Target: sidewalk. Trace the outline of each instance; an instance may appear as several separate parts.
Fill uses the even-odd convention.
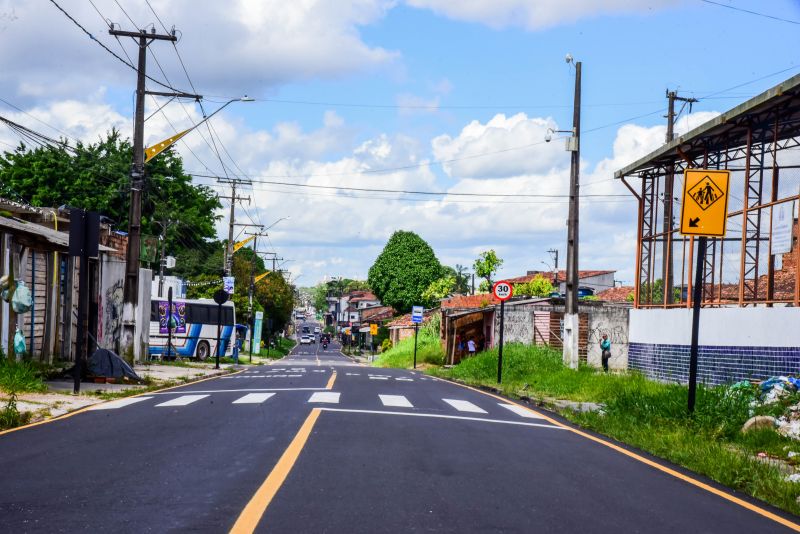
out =
[[[221,364],[219,369],[214,369],[214,363],[192,363],[184,366],[153,364],[140,364],[133,367],[137,374],[147,381],[149,385],[110,383],[81,382],[79,395],[73,395],[73,382],[70,378],[46,381],[48,391],[44,393],[20,393],[17,398],[17,409],[22,413],[31,413],[31,423],[54,417],[105,401],[100,395],[104,393],[121,393],[126,392],[132,395],[145,390],[172,385],[192,382],[204,378],[226,374],[244,366],[234,366],[230,364]],[[8,401],[8,395],[0,392],[0,405]]]

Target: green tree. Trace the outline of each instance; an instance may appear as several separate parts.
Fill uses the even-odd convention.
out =
[[[425,305],[429,307],[436,305],[441,300],[449,296],[453,293],[456,286],[456,278],[449,274],[432,282],[422,294],[422,297]]]
[[[469,276],[467,272],[467,269],[464,265],[456,264],[454,269],[455,273],[456,283],[454,290],[455,293],[464,294],[468,294],[470,291],[469,280]]]
[[[46,207],[67,206],[97,211],[114,221],[114,228],[127,231],[129,211],[129,174],[132,158],[132,148],[129,140],[121,138],[120,133],[112,129],[103,140],[87,144],[78,142],[73,150],[50,146],[30,148],[21,143],[16,150],[0,154],[0,195],[15,198],[21,197],[35,206]],[[168,217],[179,222],[167,234],[166,248],[168,253],[179,257],[186,251],[204,247],[207,241],[215,236],[216,211],[221,205],[210,187],[193,184],[190,176],[184,172],[182,158],[170,149],[147,163],[145,186],[142,198],[142,234],[160,236],[162,229],[156,222]]]
[[[664,285],[662,279],[656,279],[652,284],[648,283],[642,284],[639,295],[640,295],[640,304],[663,304],[664,300]],[[681,302],[681,292],[680,288],[673,288],[673,302]]]
[[[484,279],[480,286],[482,291],[487,291],[491,288],[492,282],[492,278],[499,268],[503,264],[503,260],[497,256],[496,252],[492,249],[481,253],[474,263],[473,266],[476,276]]]
[[[421,304],[423,300],[422,294],[432,282],[441,277],[442,267],[429,244],[415,233],[406,231],[396,231],[389,240],[383,250],[369,270],[368,283],[378,298],[386,305],[394,307],[399,312],[408,312],[413,305]]]
[[[514,295],[520,295],[542,297],[548,296],[555,290],[551,282],[540,274],[538,274],[533,279],[526,283],[514,284]]]

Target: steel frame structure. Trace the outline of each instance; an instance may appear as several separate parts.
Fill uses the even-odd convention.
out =
[[[679,234],[674,220],[681,210],[675,197],[681,193],[683,171],[690,168],[728,169],[732,172],[729,196],[728,230],[725,238],[708,238],[703,271],[704,288],[702,306],[800,305],[800,248],[797,244],[797,221],[793,225],[794,290],[775,293],[775,256],[772,251],[772,207],[800,199],[799,189],[781,192],[782,178],[800,179],[800,74],[780,84],[664,145],[653,153],[614,173],[638,200],[637,250],[634,304],[637,308],[658,307],[691,307],[693,260],[696,247],[694,239]],[[726,282],[725,268],[733,272],[732,256],[738,260],[738,278],[734,283]],[[673,300],[667,297],[674,279],[676,295]],[[667,184],[673,185],[673,191],[667,191]]]

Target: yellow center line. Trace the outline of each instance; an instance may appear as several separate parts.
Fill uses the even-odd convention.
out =
[[[337,372],[334,370],[327,384],[325,389],[330,390],[331,390],[333,386],[337,376]]]
[[[229,532],[232,534],[242,534],[254,532],[270,503],[286,479],[306,443],[321,412],[318,408],[314,408],[309,415],[275,466],[250,500],[239,516],[236,522]]]
[[[607,441],[562,423],[538,411],[532,409],[527,406],[500,396],[470,386],[434,377],[433,378],[459,386],[523,408],[556,425],[585,438],[607,447],[640,462],[720,497],[742,507],[785,526],[800,533],[800,524],[791,521],[754,504],[746,501],[694,478]]]

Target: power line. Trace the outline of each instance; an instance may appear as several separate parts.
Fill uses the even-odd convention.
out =
[[[137,68],[131,63],[127,61],[113,51],[100,41],[54,0],[49,1],[57,8],[75,25],[92,40],[119,61],[131,69],[137,72]],[[174,92],[185,93],[185,91],[181,91],[152,77],[152,76],[145,74],[145,77],[155,83]],[[111,26],[114,24],[109,24],[108,20],[104,18],[105,22]]]
[[[569,194],[523,194],[474,193],[460,192],[433,191],[398,190],[394,189],[365,188],[341,186],[332,186],[261,180],[254,180],[250,178],[251,183],[327,190],[340,191],[348,191],[374,193],[382,193],[405,194],[427,196],[481,197],[500,198],[517,198],[521,197],[530,198],[569,198]],[[590,198],[594,197],[599,198],[626,198],[630,196],[626,194],[587,194],[580,197]],[[207,178],[218,178],[214,176],[198,174],[192,174],[196,177]]]
[[[734,6],[729,4],[725,4],[718,2],[710,0],[699,0],[705,3],[714,5],[749,14],[771,19],[773,20],[790,23],[791,24],[800,25],[800,22],[771,15],[750,10]]]

